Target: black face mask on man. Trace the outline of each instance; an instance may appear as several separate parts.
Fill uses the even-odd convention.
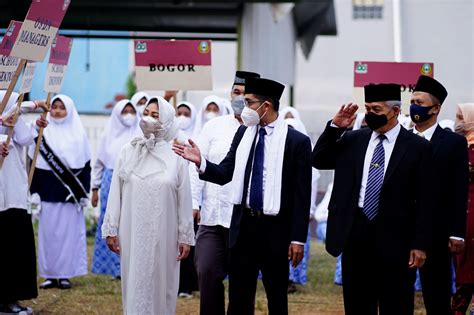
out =
[[[365,120],[369,128],[374,131],[386,125],[390,119],[391,119],[397,116],[395,115],[389,119],[386,114],[382,114],[378,115],[372,112],[370,112],[365,115]]]

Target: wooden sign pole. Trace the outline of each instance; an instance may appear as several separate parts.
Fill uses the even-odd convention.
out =
[[[4,110],[11,95],[16,84],[21,73],[21,72],[25,66],[27,61],[26,59],[21,59],[16,70],[14,75],[11,81],[0,105],[0,115]]]
[[[29,174],[28,182],[29,188],[31,185],[33,176],[35,171],[37,158],[38,158],[40,144],[41,144],[43,137],[44,128],[42,126],[39,131],[38,136],[37,142],[36,144],[33,158]],[[48,93],[46,101],[46,106],[48,110],[51,108],[51,104],[50,104],[53,93]],[[45,118],[46,119],[48,112],[44,112],[41,117]]]

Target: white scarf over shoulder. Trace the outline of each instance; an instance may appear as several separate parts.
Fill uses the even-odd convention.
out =
[[[282,175],[285,145],[288,132],[288,126],[281,114],[276,121],[274,129],[268,148],[268,153],[266,169],[266,179],[264,189],[264,200],[263,211],[265,215],[275,216],[280,212],[281,198]],[[238,205],[242,203],[246,162],[248,160],[252,145],[258,130],[258,126],[248,127],[247,128],[237,149],[235,160],[236,162],[232,180],[233,186],[233,193],[231,197],[231,203]]]

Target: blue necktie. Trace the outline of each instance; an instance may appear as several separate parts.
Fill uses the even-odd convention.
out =
[[[383,145],[383,141],[388,138],[384,135],[380,135],[377,137],[379,140],[379,142],[375,148],[369,170],[365,194],[363,212],[369,220],[373,220],[377,216],[378,212],[380,196],[382,186],[384,177],[384,173],[385,153]]]
[[[252,176],[251,182],[249,204],[250,208],[254,210],[259,211],[263,210],[263,180],[264,158],[264,153],[265,139],[266,131],[264,127],[260,127],[259,134],[259,138],[255,150],[253,163]]]

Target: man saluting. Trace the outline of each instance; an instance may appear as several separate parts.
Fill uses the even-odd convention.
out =
[[[401,109],[400,86],[396,84],[365,85],[365,119],[369,129],[345,132],[355,118],[358,106],[354,104],[343,105],[320,137],[313,151],[313,166],[319,169],[335,169],[334,186],[329,206],[326,247],[330,254],[337,257],[342,251],[343,293],[346,314],[382,315],[391,314],[398,315],[413,314],[414,305],[413,284],[416,268],[422,266],[426,258],[425,252],[430,242],[430,220],[431,202],[427,186],[430,176],[431,148],[428,142],[401,127],[397,119]]]

